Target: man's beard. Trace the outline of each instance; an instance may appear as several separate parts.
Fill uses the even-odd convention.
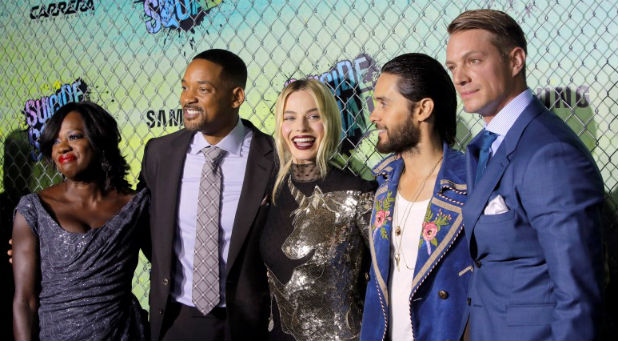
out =
[[[414,125],[412,117],[408,117],[410,118],[405,122],[395,127],[389,131],[385,129],[388,137],[388,141],[382,142],[378,141],[376,148],[380,153],[401,153],[414,147],[419,143],[420,137],[420,130]]]

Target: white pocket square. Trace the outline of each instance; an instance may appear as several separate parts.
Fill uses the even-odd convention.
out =
[[[490,200],[486,207],[485,206],[484,213],[486,215],[495,215],[505,213],[509,211],[509,209],[506,204],[502,196],[498,195],[491,200]]]

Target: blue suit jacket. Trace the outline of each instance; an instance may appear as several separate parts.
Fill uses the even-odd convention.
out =
[[[438,227],[434,240],[426,240],[419,236],[419,246],[412,287],[409,297],[412,329],[415,340],[458,340],[460,336],[460,322],[465,312],[468,283],[470,277],[471,261],[463,231],[461,208],[466,199],[465,170],[465,159],[461,153],[451,149],[445,144],[443,148],[444,159],[435,184],[432,198],[427,208],[424,225]],[[400,176],[404,168],[403,160],[392,154],[374,168],[379,185],[376,193],[369,237],[369,243],[372,265],[366,293],[360,339],[369,341],[384,340],[390,320],[388,282],[391,263],[390,253],[393,210]]]
[[[563,121],[534,98],[507,133],[501,145],[489,162],[484,177],[474,186],[479,146],[479,135],[471,141],[466,156],[467,182],[470,195],[463,209],[464,225],[471,255],[476,262],[468,293],[470,340],[577,340],[594,339],[598,334],[598,323],[601,305],[602,255],[600,213],[603,196],[602,178],[589,152],[574,133]],[[493,215],[483,214],[487,203],[498,195],[502,196],[509,212]]]

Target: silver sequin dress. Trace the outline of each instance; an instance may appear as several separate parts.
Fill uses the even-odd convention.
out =
[[[359,336],[366,279],[365,274],[368,269],[368,252],[363,235],[367,230],[367,223],[372,206],[375,184],[356,177],[348,172],[332,169],[324,180],[304,182],[285,180],[275,206],[271,207],[261,240],[260,247],[266,265],[271,296],[271,318],[269,336],[271,340],[357,340]]]
[[[143,340],[147,338],[147,316],[131,291],[133,275],[137,262],[141,229],[147,226],[147,221],[142,220],[147,216],[148,196],[144,189],[136,195],[114,216],[101,227],[84,233],[75,233],[69,232],[60,227],[43,206],[37,194],[29,194],[21,198],[16,210],[24,216],[38,240],[39,244],[41,277],[38,314],[41,340]]]

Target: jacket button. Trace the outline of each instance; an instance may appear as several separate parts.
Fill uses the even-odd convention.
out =
[[[471,304],[471,299],[469,296],[466,300],[468,306],[472,305]]]
[[[475,260],[474,263],[478,269],[479,268],[480,268],[482,264],[479,260]]]
[[[365,272],[364,275],[366,281],[369,281],[369,273],[367,272]]]
[[[441,290],[438,292],[438,296],[442,299],[447,299],[449,295],[447,291],[443,290]]]
[[[161,316],[164,315],[164,311],[165,310],[161,309],[160,308],[159,313]]]
[[[162,281],[163,286],[167,286],[169,284],[169,280],[166,278],[165,277]]]

